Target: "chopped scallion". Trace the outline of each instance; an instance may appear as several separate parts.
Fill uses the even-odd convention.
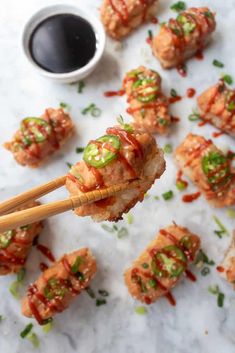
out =
[[[83,93],[83,88],[84,90],[85,85],[84,81],[79,81],[78,84],[77,92],[79,93]]]
[[[71,106],[68,104],[64,102],[61,102],[60,104],[60,108],[61,108],[65,109],[70,110]]]
[[[26,269],[25,268],[21,268],[17,274],[17,280],[18,282],[22,282],[25,277],[26,271]]]
[[[77,147],[76,149],[76,153],[80,153],[84,152],[84,149],[86,148],[82,147]]]
[[[172,199],[174,195],[172,190],[170,190],[162,194],[163,199],[167,201]]]
[[[66,164],[70,170],[71,166],[72,168],[72,164],[68,162],[66,162]]]
[[[38,348],[40,346],[40,342],[37,335],[35,335],[37,334],[33,332],[31,333],[28,335],[27,334],[27,339],[32,343],[35,348]]]
[[[114,228],[109,226],[105,224],[102,224],[101,227],[106,231],[110,233],[114,233],[115,231],[115,229]]]
[[[29,323],[20,334],[21,338],[24,338],[29,334],[33,327],[33,324],[31,323]]]
[[[109,295],[108,291],[101,289],[102,290],[98,290],[98,292],[101,296],[105,297],[109,296]]]
[[[135,308],[135,312],[140,315],[146,315],[147,313],[147,309],[143,306],[139,306]]]
[[[186,5],[184,1],[178,1],[178,2],[172,5],[171,5],[170,9],[176,12],[180,12],[186,10]]]
[[[225,296],[224,293],[220,292],[218,295],[217,299],[217,303],[218,307],[223,307],[224,301]]]
[[[123,227],[119,229],[117,233],[117,237],[119,238],[123,238],[127,236],[128,235],[128,231],[126,227]]]
[[[97,298],[96,297],[95,293],[92,289],[91,287],[86,287],[86,289],[85,289],[88,295],[93,299]]]
[[[230,75],[226,74],[222,76],[223,81],[227,83],[228,85],[232,85],[233,83],[233,79]]]
[[[179,179],[176,183],[176,185],[177,189],[181,191],[185,190],[186,186],[186,183],[184,181],[180,180]]]
[[[201,270],[201,274],[204,276],[207,276],[210,272],[210,268],[209,267],[205,267]]]
[[[99,299],[96,299],[96,306],[106,305],[105,304],[107,303],[106,299],[101,298],[97,298]]]
[[[224,66],[224,64],[216,59],[213,60],[213,65],[219,68],[223,68]]]
[[[166,144],[163,149],[163,151],[167,154],[168,154],[172,153],[173,149],[171,144]]]
[[[188,120],[191,121],[196,121],[200,120],[200,114],[196,112],[194,112],[188,116]]]
[[[226,212],[226,214],[229,218],[234,219],[235,217],[235,209],[227,209]]]
[[[229,232],[228,231],[218,218],[219,217],[213,216],[214,221],[215,221],[219,228],[219,230],[215,230],[214,232],[219,238],[223,238],[221,237],[226,234],[228,236],[229,236]]]

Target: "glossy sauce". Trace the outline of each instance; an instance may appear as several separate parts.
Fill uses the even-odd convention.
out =
[[[32,58],[41,68],[53,73],[65,73],[73,71],[83,67],[94,57],[96,50],[96,36],[91,24],[82,17],[71,14],[59,14],[47,18],[38,25],[33,32],[30,38],[29,47]]]
[[[120,4],[120,6],[118,6],[114,3],[117,1],[113,0],[109,0],[110,5],[112,9],[117,15],[125,27],[128,27],[129,23],[128,24],[130,15],[128,10],[128,6],[126,0],[119,0]],[[148,3],[147,0],[139,0],[142,5],[143,8],[142,13],[142,21],[144,22],[146,19],[148,7]]]
[[[177,102],[183,99],[181,98],[183,97],[176,95],[178,96],[172,97],[169,98],[169,103],[172,104]]]
[[[201,193],[200,192],[196,192],[196,193],[184,195],[182,197],[182,201],[186,203],[190,203],[198,199],[201,195]]]
[[[104,92],[104,96],[107,97],[119,96],[123,96],[125,94],[125,90],[119,90],[117,91],[108,91]]]
[[[37,250],[38,250],[52,262],[54,262],[55,261],[55,257],[54,256],[49,248],[41,244],[37,244]]]
[[[190,98],[194,97],[196,93],[196,90],[193,88],[188,88],[187,91],[187,97]]]
[[[213,132],[212,135],[214,138],[217,138],[223,135],[225,133],[223,132]]]
[[[226,270],[221,266],[217,266],[216,269],[218,272],[222,273]]]

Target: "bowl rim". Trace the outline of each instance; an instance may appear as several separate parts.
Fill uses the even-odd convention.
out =
[[[41,8],[32,14],[23,27],[21,38],[21,44],[23,51],[31,66],[44,76],[53,79],[71,79],[77,76],[84,76],[92,71],[92,69],[96,67],[102,56],[105,48],[106,36],[103,26],[100,21],[95,15],[91,14],[86,10],[77,5],[63,4],[53,4],[55,5],[46,6]],[[54,15],[61,14],[65,14],[69,14],[78,15],[88,21],[92,27],[95,33],[96,37],[97,44],[97,48],[93,57],[86,65],[80,68],[70,72],[64,73],[53,73],[46,70],[39,66],[33,59],[30,53],[29,48],[29,40],[32,33],[37,26],[39,24],[44,20]]]

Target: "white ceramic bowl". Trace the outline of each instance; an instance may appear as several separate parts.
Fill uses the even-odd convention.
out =
[[[38,73],[47,78],[61,83],[70,83],[78,81],[84,78],[90,74],[95,68],[98,64],[103,54],[105,46],[105,33],[102,25],[98,18],[85,11],[79,7],[70,5],[59,4],[43,8],[34,14],[27,22],[24,27],[22,37],[22,42],[23,50],[29,62]],[[97,46],[95,54],[93,58],[83,67],[71,72],[65,73],[52,73],[45,70],[39,66],[35,62],[32,58],[29,49],[29,43],[30,37],[37,25],[47,18],[51,16],[65,13],[70,14],[77,15],[87,20],[92,26],[96,36],[97,42]]]

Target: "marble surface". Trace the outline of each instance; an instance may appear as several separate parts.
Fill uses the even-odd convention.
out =
[[[185,279],[173,290],[178,305],[172,308],[164,298],[147,308],[147,315],[141,316],[135,313],[135,307],[140,305],[129,296],[123,282],[123,271],[155,235],[159,228],[167,225],[174,220],[201,235],[202,246],[209,257],[219,263],[230,240],[234,221],[227,218],[225,210],[217,210],[209,207],[203,198],[189,205],[181,203],[181,195],[174,186],[176,171],[171,155],[166,155],[167,169],[160,181],[155,184],[142,204],[138,204],[131,212],[134,218],[133,224],[128,226],[126,218],[117,224],[128,228],[129,235],[121,239],[103,230],[100,224],[96,224],[88,218],[77,218],[70,212],[47,220],[40,242],[51,247],[56,257],[83,246],[89,246],[95,253],[98,263],[98,272],[91,286],[96,292],[103,287],[110,293],[106,305],[97,308],[94,301],[85,293],[75,300],[69,309],[54,320],[53,330],[46,335],[35,323],[33,327],[41,342],[37,352],[120,353],[199,353],[232,353],[235,349],[235,295],[230,286],[220,279],[213,267],[209,276],[203,277],[198,269],[193,269],[199,280],[194,284]],[[205,58],[202,62],[194,59],[188,62],[188,77],[183,79],[174,71],[164,71],[153,57],[145,41],[148,29],[157,30],[158,26],[151,24],[143,26],[120,44],[108,39],[104,59],[92,76],[87,79],[83,95],[78,95],[76,85],[57,85],[38,76],[28,65],[21,51],[20,34],[24,23],[32,13],[43,6],[56,3],[52,0],[0,0],[0,96],[1,106],[0,129],[0,144],[10,137],[24,116],[40,115],[46,107],[57,107],[61,101],[71,104],[71,114],[76,124],[77,134],[58,155],[52,158],[40,169],[32,170],[18,166],[7,151],[0,147],[0,199],[2,200],[28,188],[63,174],[67,171],[66,162],[74,162],[81,158],[75,151],[75,147],[82,146],[90,139],[103,134],[104,129],[115,122],[115,117],[121,113],[127,120],[125,97],[109,99],[103,97],[103,91],[119,88],[123,76],[127,70],[143,64],[159,71],[163,79],[163,87],[166,93],[173,87],[183,96],[188,87],[195,87],[198,93],[217,81],[222,72],[230,74],[235,78],[235,51],[233,47],[235,28],[235,0],[195,0],[187,1],[188,6],[209,5],[217,14],[217,29],[210,46],[205,52]],[[15,276],[0,277],[0,313],[5,318],[0,324],[0,351],[6,353],[30,352],[34,349],[29,341],[20,339],[19,333],[29,321],[20,315],[20,303],[9,294],[9,287]],[[167,142],[176,147],[190,130],[210,138],[215,128],[208,126],[199,128],[196,123],[188,122],[187,116],[196,105],[195,99],[186,98],[172,107],[172,114],[180,116],[181,120],[167,138],[158,138],[158,142],[162,147]],[[22,295],[28,286],[40,273],[38,263],[44,258],[33,248],[27,263],[27,274],[22,289]],[[213,232],[216,227],[211,216],[217,215],[228,229],[230,236],[219,240]],[[218,284],[225,297],[224,308],[217,308],[216,297],[208,293],[208,285]],[[81,109],[93,102],[103,110],[100,118],[80,115]],[[160,23],[175,14],[168,9],[172,1],[161,0],[158,16]],[[100,1],[67,1],[63,3],[81,4],[97,15]],[[235,148],[234,140],[226,136],[222,136],[214,141],[222,148]],[[170,202],[153,198],[170,189],[174,190],[176,196]],[[66,191],[60,190],[42,200],[47,201],[66,196]],[[216,58],[226,64],[224,69],[215,68],[211,62]],[[195,188],[191,183],[188,192],[194,192]]]

